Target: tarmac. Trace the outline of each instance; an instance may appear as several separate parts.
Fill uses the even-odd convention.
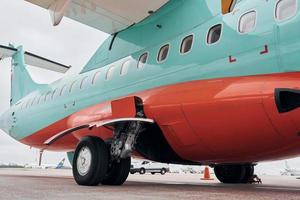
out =
[[[198,174],[179,174],[153,175],[149,174],[141,175],[130,175],[127,182],[122,186],[104,186],[100,185],[96,187],[90,187],[78,186],[73,180],[71,170],[37,169],[0,169],[0,200],[4,199],[41,200],[45,199],[54,200],[64,199],[77,200],[90,200],[94,199],[115,200],[121,199],[122,200],[165,200],[170,199],[175,200],[180,199],[196,199],[215,200],[219,199],[226,200],[244,200],[253,199],[257,200],[274,199],[283,200],[300,199],[300,180],[294,177],[282,176],[262,176],[263,184],[241,185],[227,185],[219,183],[216,179],[211,181],[206,181],[200,180],[202,175]]]

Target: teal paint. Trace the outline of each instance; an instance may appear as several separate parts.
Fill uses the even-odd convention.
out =
[[[112,51],[108,51],[111,38],[108,38],[91,59],[80,74],[67,77],[54,83],[32,92],[15,104],[2,118],[6,125],[4,129],[13,137],[19,140],[77,111],[92,105],[156,87],[195,80],[202,80],[220,78],[300,71],[300,41],[298,36],[299,28],[296,24],[300,22],[299,12],[292,18],[284,22],[278,23],[274,18],[275,7],[276,1],[248,0],[240,1],[233,12],[225,15],[220,14],[220,1],[214,0],[199,1],[195,0],[185,1],[177,1],[173,0],[155,14],[142,22],[119,33],[114,43]],[[252,32],[245,34],[238,33],[237,28],[240,16],[254,9],[257,13],[257,22],[255,28]],[[212,45],[206,45],[207,31],[216,24],[222,24],[223,29],[220,41]],[[190,34],[194,34],[194,41],[191,52],[182,56],[179,52],[182,39]],[[166,44],[170,44],[170,50],[167,60],[161,63],[156,60],[159,49]],[[137,69],[138,58],[145,52],[149,52],[149,59],[143,69]],[[48,99],[44,96],[54,91],[60,91],[65,85],[68,89],[62,96],[55,94],[53,99]],[[120,76],[121,65],[129,59],[130,65],[127,75]],[[107,81],[105,77],[108,70],[112,65],[115,69],[111,80]],[[91,85],[94,74],[99,71],[101,72],[95,85]],[[80,90],[80,81],[87,76],[89,82]],[[259,55],[267,44],[269,48],[269,54]],[[228,63],[229,56],[236,58],[238,62]],[[33,102],[38,98],[46,99],[39,103]],[[71,92],[69,91],[72,83],[77,80]],[[161,24],[162,28],[158,29],[156,24]],[[26,107],[29,101],[32,106]],[[17,122],[11,125],[14,118]],[[14,111],[14,117],[10,117]]]
[[[12,56],[12,69],[11,74],[12,72],[11,79],[11,105],[14,104],[25,96],[27,95],[38,88],[40,86],[33,81],[28,72],[26,69],[26,65],[24,59],[24,54],[23,47],[21,46],[17,48],[17,52]]]
[[[68,160],[71,166],[73,165],[73,160],[75,152],[67,152],[67,154]]]

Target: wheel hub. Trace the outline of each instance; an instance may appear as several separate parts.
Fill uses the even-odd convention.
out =
[[[84,176],[89,172],[91,164],[92,156],[90,149],[87,147],[83,147],[80,151],[77,160],[77,165],[78,173],[82,176]]]

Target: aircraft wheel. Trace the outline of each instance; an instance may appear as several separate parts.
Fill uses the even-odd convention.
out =
[[[106,145],[103,140],[97,137],[84,137],[81,141],[77,146],[74,156],[73,163],[73,176],[75,180],[78,185],[89,186],[93,186],[97,185],[104,179],[107,172],[108,167],[108,163],[109,153]]]
[[[242,178],[241,183],[245,183],[245,184],[250,182],[252,177],[253,177],[254,173],[254,166],[252,165],[247,165],[243,166],[245,167],[245,175],[243,179]]]
[[[129,158],[119,160],[121,161],[119,162],[113,162],[109,168],[108,171],[107,175],[101,183],[104,185],[121,185],[125,182],[128,177],[130,170],[131,160],[130,156]]]
[[[143,168],[141,168],[139,172],[141,174],[145,174],[146,172],[147,171]]]
[[[227,184],[233,184],[242,183],[242,180],[245,178],[246,174],[246,167],[243,165],[218,165],[214,167],[214,171],[216,176],[220,182]]]

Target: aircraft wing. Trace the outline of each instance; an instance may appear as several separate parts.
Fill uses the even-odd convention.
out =
[[[115,33],[124,29],[132,25],[141,21],[157,10],[170,0],[24,0],[49,10],[53,24],[54,26],[59,24],[63,17],[65,16],[72,19],[89,26],[110,34]]]

